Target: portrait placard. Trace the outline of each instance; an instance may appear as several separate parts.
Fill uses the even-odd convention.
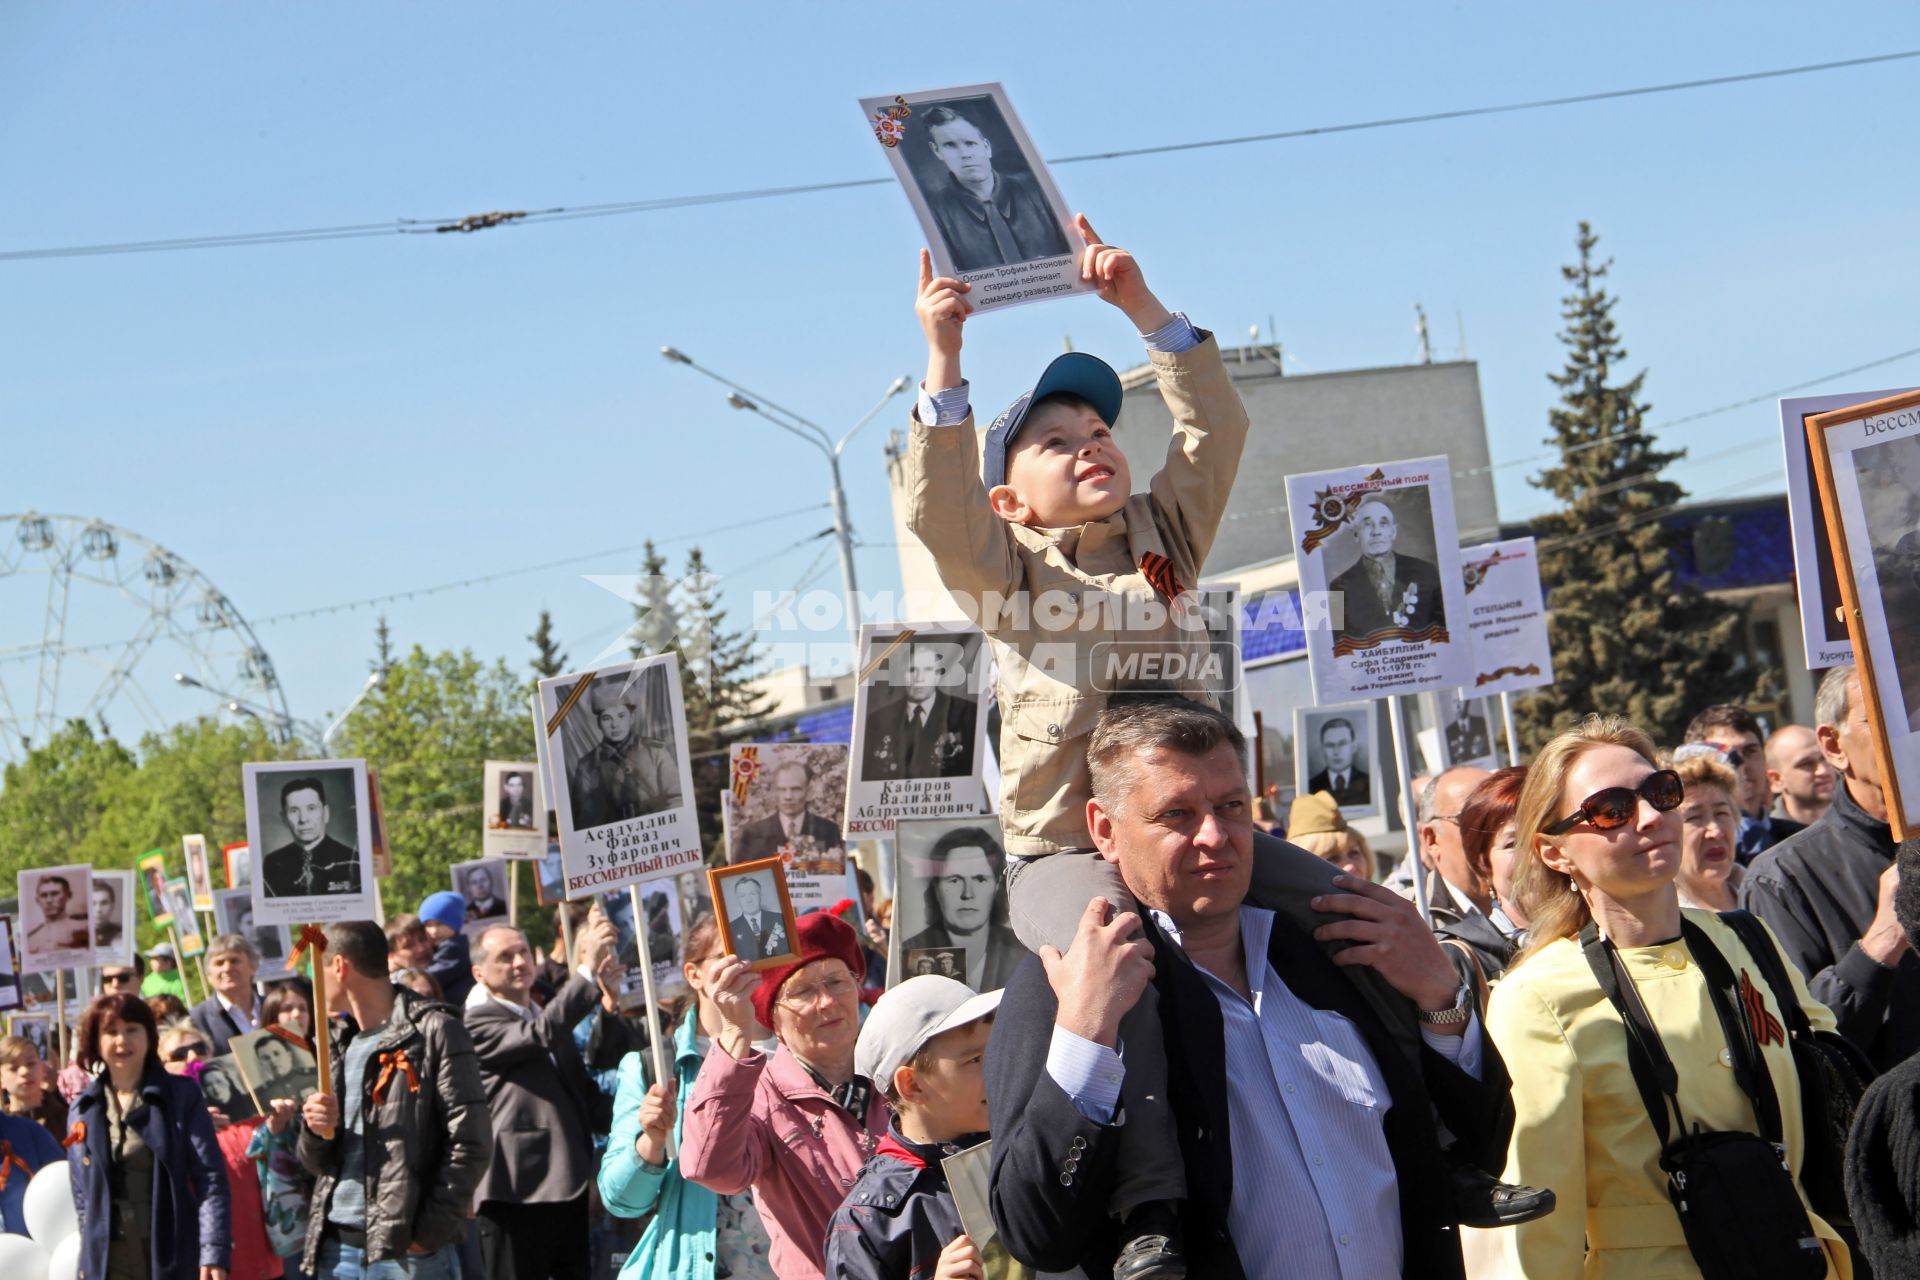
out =
[[[1474,668],[1471,687],[1476,694],[1508,693],[1553,684],[1552,652],[1540,576],[1536,539],[1527,537],[1483,544],[1461,550],[1463,582]]]
[[[32,1043],[40,1057],[45,1061],[54,1062],[58,1056],[54,1049],[51,1016],[43,1013],[14,1012],[6,1015],[5,1024],[7,1034],[20,1037]]]
[[[539,681],[539,734],[547,739],[546,750],[568,897],[604,892],[700,864],[703,852],[695,809],[677,654],[670,653],[598,669]]]
[[[722,798],[728,862],[736,863],[778,856],[787,864],[790,896],[798,913],[829,906],[843,897],[847,858],[842,826],[850,751],[844,743],[741,743],[729,747],[730,785]]]
[[[919,623],[909,626],[898,624],[863,624],[860,633],[860,677],[856,683],[845,833],[853,837],[886,834],[899,819],[973,816],[989,811],[982,769],[987,753],[987,717],[982,711],[989,656],[982,632],[963,623]]]
[[[1302,602],[1319,602],[1323,609],[1308,607],[1307,646],[1315,700],[1323,704],[1471,685],[1474,674],[1448,460],[1442,456],[1286,476]]]
[[[981,1280],[1036,1280],[1036,1271],[1013,1258],[999,1238],[997,1224],[992,1215],[990,1193],[992,1153],[992,1138],[942,1158],[941,1164],[962,1229],[978,1252]]]
[[[196,1078],[209,1107],[215,1109],[230,1123],[239,1123],[252,1119],[261,1113],[259,1102],[248,1088],[246,1080],[234,1054],[230,1053],[204,1061]]]
[[[14,915],[0,915],[0,1010],[19,1008],[23,1001],[15,945]]]
[[[233,1038],[230,1043],[247,1081],[263,1104],[269,1104],[278,1099],[301,1101],[318,1090],[318,1070],[313,1054],[282,1031],[269,1028]]]
[[[90,915],[92,866],[76,864],[20,871],[18,878],[21,963],[25,973],[48,973],[58,969],[92,966],[94,957]]]
[[[923,973],[951,977],[981,992],[1002,989],[1027,953],[1011,927],[1004,883],[1005,855],[996,822],[977,818],[903,821],[894,830],[894,909],[887,969],[887,987]]]
[[[510,922],[511,911],[507,896],[509,877],[506,859],[490,857],[452,864],[451,871],[452,890],[461,896],[465,905],[463,930],[470,939],[476,939],[486,928]]]
[[[788,891],[784,865],[778,857],[707,870],[724,955],[734,955],[756,971],[797,959],[797,922]]]
[[[1435,734],[1440,751],[1440,770],[1469,766],[1491,769],[1498,767],[1494,726],[1497,722],[1497,711],[1489,697],[1473,697],[1460,690],[1443,690],[1433,693]]]
[[[245,763],[243,781],[249,848],[263,850],[252,887],[256,924],[294,925],[380,918],[374,865],[368,773],[363,759]]]
[[[160,849],[155,849],[140,859],[137,864],[139,879],[147,901],[151,921],[156,927],[163,930],[173,922],[166,894],[167,870],[165,866],[165,852]]]
[[[225,881],[229,889],[247,887],[251,882],[251,861],[249,855],[249,847],[244,841],[223,845],[222,852]]]
[[[95,961],[95,965],[132,967],[134,963],[136,925],[134,872],[126,870],[97,870],[93,872],[90,894]]]
[[[1920,393],[1910,393],[1814,416],[1807,423],[1819,496],[1834,549],[1840,589],[1872,727],[1894,834],[1899,840],[1920,832]]]
[[[483,765],[483,853],[490,858],[508,858],[537,859],[546,848],[545,790],[539,781],[541,771],[537,762],[511,762],[488,760]]]
[[[565,889],[565,871],[559,841],[550,841],[547,846],[547,851],[536,863],[536,899],[540,905],[556,905],[567,900]]]
[[[651,958],[656,1000],[669,1000],[689,993],[679,962],[685,925],[674,876],[637,885],[645,919],[647,954]],[[629,890],[624,889],[602,894],[602,908],[618,932],[615,954],[623,967],[620,989],[620,1005],[625,1010],[644,1008],[646,982],[640,963],[639,939]]]
[[[211,912],[213,888],[205,836],[196,834],[182,836],[183,852],[187,879],[190,887],[193,911],[198,912]]]
[[[190,959],[204,954],[207,941],[199,918],[192,908],[191,889],[184,876],[167,881],[166,887],[169,910],[175,935],[178,940],[181,959]]]
[[[1326,706],[1295,705],[1294,712],[1294,755],[1296,796],[1325,791],[1333,796],[1346,818],[1372,817],[1384,813],[1384,789],[1380,786],[1372,756],[1378,739],[1377,703],[1368,701]]]
[[[1002,85],[993,83],[860,99],[863,116],[903,187],[921,225],[938,275],[955,277],[973,286],[966,299],[977,312],[1092,290],[1092,284],[1079,279],[1078,250],[1084,246],[1045,163],[1018,118]]]
[[[371,861],[374,878],[373,888],[377,905],[379,898],[379,885],[393,874],[391,854],[386,837],[386,830],[378,769],[370,765],[366,768]]]
[[[291,964],[291,936],[287,925],[257,924],[250,887],[243,885],[236,888],[215,891],[214,900],[215,927],[219,934],[240,934],[253,941],[261,956],[261,964],[257,979],[263,982],[295,976]]]

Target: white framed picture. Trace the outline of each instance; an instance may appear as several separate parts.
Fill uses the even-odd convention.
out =
[[[860,675],[855,688],[853,733],[845,829],[852,837],[887,834],[898,819],[978,815],[989,809],[982,769],[987,753],[986,681],[989,656],[983,632],[963,623],[862,624],[860,635]]]
[[[373,857],[368,775],[364,759],[247,763],[242,769],[249,849],[261,850],[252,888],[256,923],[292,925],[379,918]]]

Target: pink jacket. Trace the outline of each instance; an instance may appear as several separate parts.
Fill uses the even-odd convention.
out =
[[[824,1280],[823,1251],[828,1224],[876,1144],[887,1133],[888,1107],[877,1089],[869,1096],[864,1130],[817,1085],[808,1070],[782,1046],[776,1053],[737,1060],[715,1043],[703,1061],[688,1105],[679,1157],[681,1174],[723,1196],[749,1188],[770,1235],[772,1269],[784,1280]]]

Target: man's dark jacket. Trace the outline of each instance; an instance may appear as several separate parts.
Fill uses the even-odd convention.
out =
[[[396,986],[394,1008],[385,1026],[374,1032],[379,1044],[363,1075],[361,1099],[365,1161],[366,1255],[369,1262],[398,1258],[416,1244],[429,1252],[464,1238],[469,1204],[492,1151],[493,1138],[473,1044],[452,1007]],[[318,1257],[342,1153],[338,1127],[330,1141],[301,1126],[297,1146],[302,1165],[315,1176],[302,1266],[309,1275],[317,1275]],[[337,1097],[345,1091],[345,1050],[358,1033],[349,1023],[335,1028],[332,1039],[331,1088]]]
[[[1748,868],[1741,887],[1742,905],[1765,921],[1780,939],[1788,957],[1806,977],[1812,995],[1833,1010],[1839,1031],[1857,1044],[1884,1071],[1920,1048],[1920,958],[1908,949],[1894,968],[1885,968],[1869,957],[1857,944],[1876,916],[1879,877],[1893,861],[1896,847],[1889,824],[1872,819],[1853,799],[1842,781],[1827,812],[1808,827],[1760,855]]]
[[[321,895],[332,893],[358,893],[362,890],[359,859],[355,850],[327,834],[308,854],[298,843],[291,843],[269,852],[262,861],[261,876],[266,895],[275,897]],[[301,883],[310,865],[312,872],[311,882]]]
[[[1012,264],[993,238],[984,204],[950,179],[925,189],[929,208],[951,251],[955,270],[965,272]],[[1056,218],[1034,183],[1023,174],[996,172],[996,184],[992,202],[1007,224],[1019,256],[1010,261],[1017,262],[1069,254],[1070,248]]]
[[[1109,1276],[1118,1244],[1107,1206],[1114,1178],[1118,1129],[1087,1121],[1045,1070],[1057,1004],[1038,958],[1029,956],[1002,997],[985,1061],[994,1146],[991,1199],[1002,1240],[1016,1257],[1043,1271],[1082,1266],[1089,1277]],[[1405,1277],[1459,1280],[1465,1273],[1433,1112],[1462,1141],[1467,1157],[1484,1169],[1502,1168],[1513,1122],[1508,1073],[1489,1038],[1482,1041],[1482,1080],[1474,1079],[1421,1042],[1417,1070],[1405,1047],[1407,1027],[1391,1028],[1376,1009],[1379,993],[1362,993],[1362,967],[1337,968],[1287,910],[1275,914],[1267,960],[1295,996],[1315,1008],[1338,1013],[1352,1021],[1371,1051],[1392,1098],[1383,1129],[1398,1179]],[[1184,1225],[1190,1275],[1226,1280],[1246,1274],[1228,1233],[1227,1212],[1234,1191],[1223,1019],[1216,996],[1186,955],[1146,917],[1168,1060],[1170,1103],[1176,1117],[1188,1188]],[[1400,1000],[1405,1023],[1416,1025],[1411,1004]]]
[[[942,1162],[949,1155],[976,1145],[985,1135],[970,1136],[953,1143],[917,1143],[903,1137],[896,1121],[858,1174],[843,1203],[830,1219],[825,1245],[826,1270],[833,1280],[902,1280],[933,1276],[942,1250],[964,1231]]]
[[[576,974],[530,1019],[490,998],[466,1008],[466,1025],[475,1045],[496,1144],[475,1199],[510,1204],[559,1204],[583,1195],[594,1172],[590,1133],[611,1124],[610,1106],[595,1116],[605,1097],[594,1087],[573,1036],[573,1028],[592,1013],[602,996],[597,985]]]
[[[1308,780],[1307,794],[1324,792],[1333,796],[1336,803],[1342,806],[1364,806],[1372,804],[1371,783],[1369,773],[1356,767],[1349,767],[1345,774],[1345,785],[1336,789],[1333,784],[1333,771],[1325,768]]]
[[[1331,591],[1343,593],[1344,621],[1338,636],[1362,640],[1378,632],[1400,628],[1415,632],[1446,622],[1437,566],[1423,559],[1396,553],[1395,559],[1392,610],[1383,609],[1363,558],[1330,582]],[[1405,622],[1396,621],[1392,613],[1406,603]]]
[[[734,853],[741,859],[773,856],[788,844],[779,814],[775,813],[742,827],[735,842]],[[800,830],[801,838],[811,838],[820,852],[844,845],[840,828],[829,819],[808,811],[803,814]]]
[[[211,1046],[210,1057],[219,1057],[231,1052],[231,1039],[242,1033],[216,995],[209,995],[207,999],[192,1008],[189,1014],[190,1024],[209,1041]],[[256,1022],[255,1030],[260,1029]]]
[[[977,704],[973,698],[941,691],[931,698],[925,719],[917,728],[910,721],[908,701],[903,697],[884,702],[870,709],[867,716],[862,781],[940,777],[966,777],[973,772],[973,753],[976,734]]]

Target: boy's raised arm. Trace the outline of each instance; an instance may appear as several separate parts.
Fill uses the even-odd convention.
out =
[[[964,386],[960,363],[964,321],[974,310],[964,297],[971,286],[952,277],[934,277],[929,250],[922,248],[919,259],[919,287],[915,310],[928,341],[928,369],[921,387],[929,396]]]

